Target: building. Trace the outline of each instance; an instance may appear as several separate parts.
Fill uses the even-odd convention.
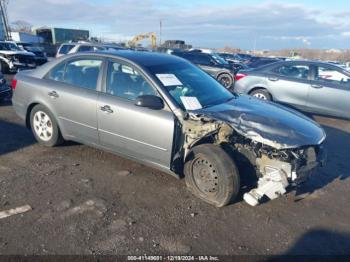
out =
[[[34,30],[37,36],[42,37],[44,41],[45,44],[58,45],[66,42],[73,41],[85,41],[89,39],[89,31],[87,30],[74,29],[56,28],[42,27]]]
[[[184,42],[186,41],[178,40],[166,40],[161,46],[162,48],[175,49],[191,49],[192,47],[192,45],[189,45]]]
[[[34,43],[43,43],[44,41],[44,39],[42,37],[25,32],[11,32],[11,37],[13,41],[17,42]]]

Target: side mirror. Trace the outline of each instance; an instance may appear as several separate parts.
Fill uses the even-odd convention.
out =
[[[142,95],[138,97],[137,96],[135,103],[136,106],[145,107],[156,110],[159,110],[164,108],[164,103],[162,99],[160,97],[152,95]]]

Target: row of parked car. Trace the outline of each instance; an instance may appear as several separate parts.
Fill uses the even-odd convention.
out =
[[[198,49],[185,52],[173,52],[172,54],[179,56],[188,60],[197,65],[216,79],[225,87],[238,94],[247,94],[263,100],[274,101],[305,112],[350,119],[350,77],[350,72],[345,68],[334,63],[304,60],[293,60],[289,61],[282,58],[272,58],[256,57],[248,55],[228,54],[222,53],[218,54],[210,51]]]
[[[287,61],[282,58],[271,58],[257,57],[247,54],[238,54],[218,53],[205,49],[194,49],[189,51],[179,50],[170,51],[171,54],[185,59],[196,65],[206,72],[228,89],[239,94],[248,94],[260,99],[281,103],[306,112],[349,118],[350,107],[348,101],[350,97],[350,74],[345,68],[333,63],[325,63],[317,61]],[[41,48],[32,44],[24,43],[0,42],[1,72],[11,72],[26,68],[30,69],[47,62],[47,57]],[[91,51],[117,51],[125,48],[115,44],[102,44],[82,42],[61,44],[56,54],[56,58],[69,54]],[[1,80],[0,98],[8,95],[9,90],[4,83],[5,81]]]

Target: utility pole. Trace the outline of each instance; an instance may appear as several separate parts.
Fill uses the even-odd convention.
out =
[[[159,37],[160,35],[159,40],[159,46],[163,45],[162,44],[162,21],[160,18],[160,25],[159,23],[160,27],[160,32]]]

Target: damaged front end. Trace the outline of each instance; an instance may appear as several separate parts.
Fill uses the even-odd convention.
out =
[[[324,131],[317,123],[294,111],[276,105],[255,100],[251,101],[246,97],[237,97],[231,102],[206,109],[197,110],[188,114],[182,125],[184,137],[183,149],[185,158],[191,148],[201,143],[211,143],[219,145],[229,145],[234,154],[242,155],[255,167],[257,180],[256,187],[249,192],[244,194],[244,200],[250,205],[257,206],[264,196],[274,199],[286,193],[287,187],[296,185],[305,180],[316,167],[323,164],[325,160],[325,152],[323,146],[325,135]]]
[[[265,196],[272,200],[286,193],[286,188],[289,186],[295,186],[306,180],[308,177],[317,166],[324,164],[325,156],[323,145],[319,145],[315,146],[309,146],[304,148],[280,150],[275,150],[271,148],[262,148],[258,150],[258,154],[256,160],[256,167],[258,178],[257,187],[242,196],[246,202],[251,205],[254,206],[258,205],[262,198]]]

